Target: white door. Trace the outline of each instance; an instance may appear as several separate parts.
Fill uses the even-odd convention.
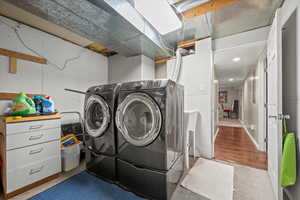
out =
[[[276,198],[276,200],[282,200],[282,189],[280,186],[280,167],[282,148],[282,123],[281,119],[282,113],[282,67],[281,60],[282,52],[281,37],[280,14],[280,10],[277,10],[274,19],[269,35],[267,45],[267,54],[268,64],[267,68],[268,76],[268,100],[267,104],[268,112],[268,122],[267,126],[268,136],[268,171]]]

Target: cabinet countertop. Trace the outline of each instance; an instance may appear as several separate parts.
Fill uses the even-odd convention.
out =
[[[3,117],[2,120],[4,123],[10,123],[25,122],[29,121],[46,120],[55,119],[59,119],[63,117],[63,115],[59,114],[54,114],[52,115],[43,115],[37,116],[25,117],[19,118],[7,117]]]

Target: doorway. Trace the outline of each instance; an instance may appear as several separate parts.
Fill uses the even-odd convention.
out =
[[[214,140],[214,159],[260,169],[267,170],[267,157],[265,140],[266,136],[265,125],[265,86],[266,47],[266,42],[257,42],[257,43],[247,44],[233,48],[215,52],[215,70],[216,78],[215,82],[218,86],[217,100],[218,114],[218,131],[215,135]]]

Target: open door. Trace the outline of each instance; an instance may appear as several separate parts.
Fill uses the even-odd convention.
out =
[[[280,185],[280,170],[281,166],[282,144],[282,61],[282,36],[280,18],[280,11],[279,8],[276,12],[271,28],[268,39],[267,46],[267,60],[268,58],[267,66],[268,78],[267,83],[268,87],[267,91],[268,91],[267,97],[268,97],[267,107],[268,111],[267,127],[268,135],[268,171],[272,184],[276,200],[282,200],[283,196],[282,189]]]

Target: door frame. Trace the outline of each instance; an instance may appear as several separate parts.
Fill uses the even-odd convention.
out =
[[[264,151],[267,152],[268,152],[268,126],[267,128],[268,122],[268,108],[267,104],[268,100],[268,78],[267,65],[268,67],[267,55],[264,61],[264,75],[263,73],[264,79],[264,98],[263,96],[264,102],[264,111],[263,109],[264,117],[264,125],[263,129],[264,133]]]
[[[267,101],[267,122],[266,126],[268,135],[268,143],[267,141],[268,149],[267,153],[268,159],[268,172],[271,182],[273,190],[275,196],[275,200],[283,200],[283,190],[280,184],[280,171],[281,167],[282,147],[282,39],[281,10],[279,7],[276,11],[271,28],[269,33],[267,45],[267,58],[268,60],[267,65],[268,77],[267,81],[271,81],[270,72],[274,72],[274,78],[272,84],[267,84]],[[270,91],[274,91],[274,98],[270,99],[271,95]],[[269,68],[269,64],[276,65],[270,70]],[[270,135],[275,134],[271,141]],[[274,129],[272,133],[268,129]],[[276,51],[271,51],[274,49]]]

